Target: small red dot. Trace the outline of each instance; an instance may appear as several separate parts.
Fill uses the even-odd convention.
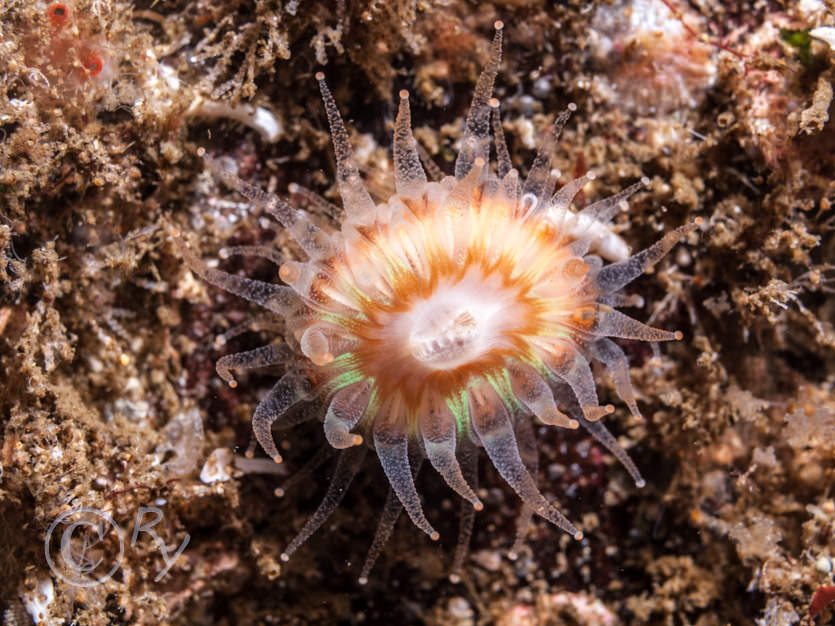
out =
[[[48,16],[53,26],[57,28],[62,28],[68,23],[70,14],[68,6],[62,3],[57,3],[50,6],[48,10]]]
[[[92,57],[85,60],[83,64],[85,68],[90,76],[96,76],[102,71],[103,67],[102,61],[97,57]]]

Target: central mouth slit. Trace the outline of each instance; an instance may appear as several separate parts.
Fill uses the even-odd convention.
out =
[[[399,328],[398,334],[405,351],[418,365],[431,370],[451,370],[477,361],[508,342],[507,336],[519,323],[513,319],[519,314],[518,294],[502,284],[496,276],[485,276],[481,270],[472,269],[457,281],[439,281],[432,294],[425,298],[413,302],[408,312],[400,314],[394,326]]]
[[[467,310],[461,311],[442,311],[437,319],[429,318],[421,321],[411,334],[409,340],[410,352],[417,360],[440,367],[448,366],[453,362],[457,362],[463,359],[468,359],[472,354],[477,343],[479,328],[473,315]]]

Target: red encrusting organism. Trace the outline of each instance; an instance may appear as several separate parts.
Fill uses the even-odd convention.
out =
[[[112,47],[107,44],[102,36],[94,34],[92,23],[77,14],[72,3],[52,3],[47,6],[45,14],[49,24],[47,44],[42,44],[42,38],[33,38],[26,41],[27,60],[41,71],[50,84],[62,90],[76,91],[91,83],[101,85],[108,85],[115,76],[117,60]]]
[[[502,22],[497,22],[489,61],[478,81],[452,176],[429,181],[412,131],[408,92],[401,91],[393,145],[395,194],[383,203],[374,202],[361,179],[344,124],[322,73],[317,74],[336,154],[338,185],[346,211],[339,231],[326,232],[278,196],[260,191],[206,159],[218,176],[282,224],[308,256],[308,262],[285,261],[278,272],[285,285],[260,282],[210,268],[174,233],[188,266],[208,282],[265,307],[285,318],[285,341],[219,359],[218,375],[235,387],[231,370],[283,365],[286,372],[254,411],[254,438],[275,462],[282,462],[271,429],[296,424],[300,415],[288,410],[297,403],[321,397],[327,406],[323,418],[326,440],[340,452],[331,485],[319,509],[280,555],[285,562],[326,520],[343,497],[368,449],[374,449],[391,487],[369,555],[359,578],[363,583],[402,510],[434,541],[439,535],[425,515],[413,478],[424,458],[463,499],[462,525],[452,571],[462,565],[474,513],[484,507],[476,492],[477,448],[483,448],[498,471],[523,500],[522,520],[537,514],[580,540],[582,533],[542,495],[534,479],[538,463],[531,417],[548,426],[573,429],[583,426],[620,460],[640,488],[644,483],[638,469],[600,419],[614,411],[613,405],[600,405],[590,363],[597,360],[610,372],[617,393],[637,420],[641,417],[630,382],[627,355],[610,337],[646,341],[681,340],[682,334],[647,326],[616,310],[641,300],[622,293],[623,288],[659,261],[699,220],[669,231],[659,242],[631,257],[613,242],[607,223],[647,181],[642,180],[614,196],[590,204],[578,213],[570,209],[574,197],[595,174],[591,171],[558,189],[552,163],[558,137],[575,105],[558,115],[524,181],[513,167],[500,125],[498,101],[491,96],[501,60]],[[241,246],[226,252],[256,254],[275,261],[273,250]],[[488,164],[492,128],[497,158],[495,169]]]
[[[79,58],[82,68],[88,77],[95,77],[100,75],[103,69],[103,62],[101,57],[99,51],[85,46],[79,49]]]
[[[67,4],[61,3],[55,3],[48,8],[47,14],[52,25],[56,30],[60,30],[66,27],[70,22],[70,10]]]

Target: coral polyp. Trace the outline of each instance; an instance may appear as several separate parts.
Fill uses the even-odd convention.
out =
[[[286,319],[288,347],[277,343],[220,359],[217,372],[234,385],[230,369],[283,364],[288,371],[258,405],[252,422],[256,440],[277,463],[281,461],[271,428],[292,425],[299,417],[287,410],[299,401],[324,399],[324,432],[331,447],[342,450],[330,489],[316,513],[283,553],[284,561],[324,522],[343,496],[366,450],[374,448],[392,489],[362,579],[366,576],[402,509],[433,540],[439,535],[425,516],[413,478],[424,458],[470,506],[470,512],[484,508],[471,481],[476,448],[482,447],[500,474],[522,499],[526,511],[541,516],[579,540],[583,534],[541,494],[521,448],[530,447],[532,416],[544,425],[573,429],[582,425],[622,462],[639,487],[644,483],[637,468],[599,419],[615,410],[599,402],[590,362],[599,361],[609,370],[617,392],[635,418],[641,419],[629,378],[627,357],[611,337],[655,342],[681,339],[681,333],[651,328],[615,309],[641,299],[621,294],[621,289],[661,259],[694,224],[681,226],[644,251],[607,265],[598,254],[607,224],[645,180],[576,213],[570,209],[573,198],[594,175],[590,172],[557,190],[551,162],[559,135],[575,106],[557,116],[524,182],[511,166],[492,89],[501,60],[502,23],[497,23],[490,59],[477,84],[453,174],[433,182],[427,178],[412,131],[408,93],[401,91],[393,143],[395,195],[378,205],[364,187],[339,111],[321,73],[317,75],[336,151],[338,185],[346,213],[339,232],[325,232],[282,199],[252,187],[207,159],[219,176],[287,228],[309,259],[282,263],[279,274],[286,285],[274,285],[208,268],[186,245],[181,246],[188,265],[210,283],[262,305]],[[488,164],[492,129],[498,157],[495,170]]]

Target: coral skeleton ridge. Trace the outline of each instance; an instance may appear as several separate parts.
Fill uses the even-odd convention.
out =
[[[325,400],[324,429],[328,444],[341,451],[331,485],[318,510],[280,556],[285,560],[324,523],[344,495],[368,449],[374,449],[390,484],[389,496],[360,579],[363,583],[402,510],[434,541],[440,536],[425,515],[413,478],[425,458],[466,504],[453,571],[460,567],[475,511],[484,508],[475,488],[477,448],[483,448],[497,470],[523,501],[523,516],[539,515],[579,540],[583,533],[547,500],[536,485],[532,418],[545,425],[573,429],[583,426],[622,463],[639,487],[645,484],[638,469],[600,419],[615,409],[599,403],[591,361],[604,364],[620,397],[637,420],[641,417],[630,382],[627,356],[611,337],[653,342],[681,339],[682,334],[649,327],[616,310],[641,300],[620,291],[663,257],[699,220],[668,232],[654,245],[630,257],[606,225],[646,180],[574,213],[571,200],[594,175],[591,171],[557,190],[552,162],[557,140],[575,105],[558,115],[524,181],[512,167],[492,89],[501,61],[502,23],[497,22],[489,60],[478,81],[452,176],[429,181],[412,133],[408,93],[401,91],[393,143],[395,194],[378,205],[363,184],[342,119],[322,73],[317,74],[336,154],[337,182],[345,210],[340,231],[327,233],[279,197],[250,186],[206,157],[216,174],[284,226],[308,256],[307,261],[285,261],[280,267],[281,286],[209,269],[185,244],[179,244],[189,267],[208,282],[278,313],[286,322],[286,341],[221,358],[216,367],[220,376],[234,387],[233,369],[283,365],[287,371],[259,404],[252,419],[255,438],[270,458],[282,462],[271,429],[292,426],[300,417],[288,410],[297,403],[318,398]],[[494,170],[489,161],[492,133],[497,157]]]

